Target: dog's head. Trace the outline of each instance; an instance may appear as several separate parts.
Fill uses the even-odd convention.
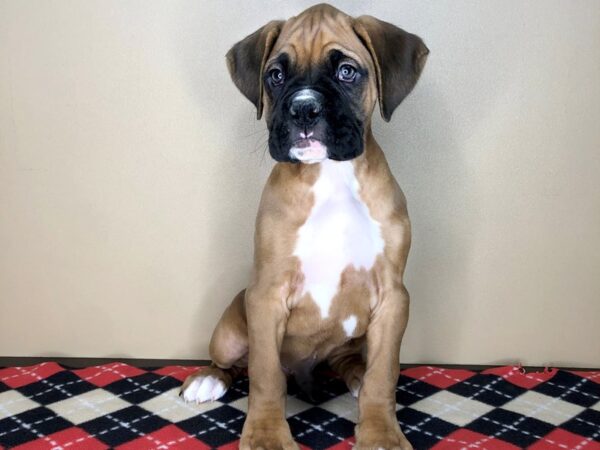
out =
[[[326,159],[349,160],[358,156],[364,151],[366,130],[370,125],[370,117],[378,99],[383,119],[389,121],[394,110],[409,93],[417,82],[429,52],[421,39],[392,25],[369,16],[353,18],[330,6],[325,4],[315,6],[286,21],[272,21],[233,46],[227,55],[228,68],[236,86],[256,107],[259,120],[264,110],[269,131],[269,151],[276,161],[314,163]]]

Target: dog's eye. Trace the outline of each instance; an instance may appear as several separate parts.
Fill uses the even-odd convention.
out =
[[[342,64],[339,68],[337,73],[337,77],[340,81],[347,82],[353,82],[356,77],[357,72],[356,68],[349,64]]]
[[[282,70],[278,68],[274,68],[269,71],[269,76],[273,85],[276,86],[282,85],[285,79],[285,78],[284,74]]]

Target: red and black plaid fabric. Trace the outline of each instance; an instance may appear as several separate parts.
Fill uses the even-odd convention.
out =
[[[29,367],[0,368],[0,448],[37,449],[178,449],[237,448],[247,406],[248,379],[238,379],[220,401],[198,405],[185,403],[178,395],[181,382],[197,368],[174,366],[145,370],[118,363],[73,370],[54,363],[44,363]],[[600,450],[600,372],[578,372],[558,370],[526,374],[516,367],[502,367],[478,372],[425,367],[406,369],[401,372],[396,391],[398,422],[416,449],[567,449]],[[320,387],[318,397],[311,402],[291,384],[287,404],[288,421],[295,439],[303,448],[322,449],[352,448],[354,426],[357,416],[356,400],[350,396],[343,382],[329,374]]]

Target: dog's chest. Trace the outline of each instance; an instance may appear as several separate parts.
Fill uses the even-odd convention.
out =
[[[371,270],[378,255],[383,252],[384,244],[379,223],[373,219],[366,204],[362,200],[359,192],[360,186],[354,172],[354,167],[350,161],[341,162],[326,160],[321,165],[319,177],[313,186],[314,203],[305,223],[300,227],[294,253],[301,261],[301,267],[304,277],[302,295],[308,293],[319,308],[322,318],[328,317],[332,301],[340,287],[341,274],[347,268]]]

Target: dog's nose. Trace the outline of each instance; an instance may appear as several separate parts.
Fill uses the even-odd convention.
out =
[[[292,98],[289,111],[292,118],[298,125],[303,127],[311,125],[315,123],[321,114],[323,108],[322,105],[322,95],[316,91],[311,89],[302,89],[295,94]]]

